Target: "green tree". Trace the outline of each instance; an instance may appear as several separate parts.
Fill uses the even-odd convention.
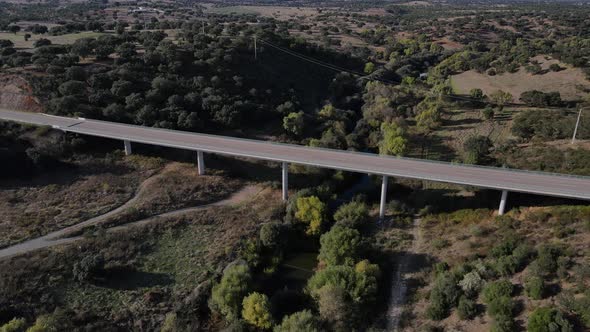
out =
[[[401,156],[406,152],[408,140],[404,137],[405,133],[401,126],[394,122],[384,122],[381,126],[382,139],[379,145],[379,150],[380,154],[385,155],[394,155]]]
[[[470,137],[465,141],[463,145],[464,153],[465,154],[464,159],[465,163],[472,164],[481,164],[486,162],[489,158],[490,151],[493,146],[493,144],[489,138],[485,136],[474,136]]]
[[[283,233],[284,226],[280,223],[274,222],[270,222],[272,223],[267,223],[263,224],[260,230],[259,238],[260,238],[262,244],[266,247],[273,248],[281,245],[283,241]]]
[[[58,87],[58,91],[64,96],[68,96],[81,95],[85,94],[86,90],[86,85],[84,82],[78,81],[68,81],[64,83],[63,83]]]
[[[416,117],[416,125],[421,132],[425,133],[429,133],[435,130],[441,126],[441,114],[440,109],[437,105],[428,109],[421,111]]]
[[[320,330],[319,326],[320,326],[318,319],[308,310],[304,310],[285,317],[280,325],[275,327],[274,332],[319,332]]]
[[[93,38],[82,38],[77,40],[71,45],[70,52],[75,55],[80,56],[78,57],[84,58],[92,54],[95,46],[96,40]]]
[[[502,109],[504,106],[513,100],[513,96],[509,92],[505,92],[501,90],[498,90],[489,95],[491,101]]]
[[[367,62],[364,67],[364,73],[366,74],[370,74],[374,72],[375,68],[375,67],[374,63],[370,62]]]
[[[0,332],[24,332],[26,329],[26,320],[23,318],[14,318],[7,323],[1,326],[0,327]]]
[[[337,225],[353,228],[358,228],[364,225],[369,219],[369,211],[367,205],[364,203],[354,201],[343,205],[338,208],[334,215],[334,219]]]
[[[510,297],[513,291],[513,285],[509,282],[511,281],[504,279],[499,280],[487,283],[483,290],[483,298],[484,302],[488,303],[497,298],[505,296]]]
[[[316,196],[311,196],[307,197],[301,197],[297,198],[296,203],[296,209],[295,218],[299,221],[308,225],[306,232],[306,234],[311,235],[319,235],[325,218],[326,209],[326,205]]]
[[[471,98],[478,100],[482,100],[486,97],[485,96],[482,90],[478,88],[474,88],[470,90],[470,94]]]
[[[300,112],[293,112],[289,114],[283,118],[283,128],[289,133],[298,136],[302,134],[304,129],[304,114],[301,110]]]
[[[460,319],[465,320],[471,319],[477,315],[477,304],[473,300],[468,298],[464,296],[460,297],[457,309],[458,314]]]
[[[571,332],[574,330],[572,324],[565,318],[561,312],[553,308],[547,307],[542,307],[534,310],[528,319],[527,332],[553,332],[557,331],[562,332]]]
[[[244,296],[246,295],[249,289],[251,280],[251,275],[248,266],[243,264],[237,264],[229,267],[225,270],[221,280],[218,284],[213,287],[210,304],[213,310],[217,311],[226,317],[229,322],[239,318],[240,310]]]
[[[17,25],[10,25],[8,28],[8,30],[16,35],[16,33],[20,31],[21,29],[21,27]]]
[[[326,294],[321,293],[327,290],[319,291],[326,286],[330,286],[332,291],[337,292],[338,289],[343,290],[345,294],[343,297],[347,306],[361,315],[369,310],[376,300],[376,294],[378,287],[378,281],[374,274],[357,272],[354,267],[343,265],[331,265],[315,273],[308,281],[307,286],[307,290],[312,297],[317,301]],[[375,271],[372,267],[370,270]]]
[[[321,246],[318,258],[319,259],[329,265],[347,265],[352,266],[358,259],[361,248],[361,238],[360,234],[357,230],[340,226],[334,226],[330,231],[322,235],[320,239]]]
[[[270,311],[270,306],[268,298],[265,294],[254,292],[244,298],[243,303],[242,316],[245,321],[254,326],[258,328],[265,329],[270,329],[272,325],[272,319]]]
[[[33,325],[27,329],[27,332],[59,332],[59,325],[57,319],[54,315],[42,315],[38,317]]]

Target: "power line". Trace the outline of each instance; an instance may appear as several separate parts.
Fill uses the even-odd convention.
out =
[[[402,81],[389,80],[362,74],[362,73],[344,68],[319,60],[309,57],[288,49],[283,48],[279,46],[273,44],[265,40],[257,39],[259,41],[267,45],[283,52],[314,64],[319,65],[332,70],[339,72],[346,72],[359,77],[360,79],[377,81],[391,85],[402,84]],[[446,95],[445,97],[452,99],[474,102],[482,102],[482,100],[463,96],[455,95]]]
[[[351,74],[357,76],[362,79],[380,81],[384,83],[391,84],[400,84],[401,82],[387,80],[380,78],[370,77],[362,73],[341,67],[319,60],[309,57],[281,47],[264,40],[258,39],[261,42],[271,47],[308,62],[313,63],[338,72],[346,72]]]

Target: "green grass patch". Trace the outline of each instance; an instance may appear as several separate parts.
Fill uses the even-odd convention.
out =
[[[168,229],[158,240],[156,245],[153,251],[143,258],[143,263],[142,270],[148,271],[154,273],[161,273],[170,275],[174,280],[174,288],[187,289],[191,289],[197,286],[201,280],[204,272],[215,270],[215,265],[206,259],[209,248],[207,244],[214,240],[214,235],[217,227],[213,225],[193,225],[185,229],[176,230]]]

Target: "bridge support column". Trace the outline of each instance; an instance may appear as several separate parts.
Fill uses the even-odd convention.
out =
[[[198,175],[205,175],[205,167],[204,156],[202,151],[197,151],[197,163]]]
[[[127,155],[127,156],[132,154],[132,151],[131,142],[127,140],[124,140],[124,145],[125,155]]]
[[[380,206],[379,215],[380,219],[383,219],[385,215],[385,208],[387,196],[388,182],[388,176],[383,176],[382,181],[381,191]]]
[[[283,201],[287,201],[288,197],[288,163],[284,162],[282,164],[282,199]]]
[[[503,215],[505,212],[506,204],[507,200],[508,192],[507,190],[503,190],[502,192],[500,205],[499,206],[498,215]]]

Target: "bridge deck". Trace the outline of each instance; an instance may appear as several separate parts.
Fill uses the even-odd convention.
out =
[[[570,176],[539,172],[530,172],[499,168],[470,166],[451,163],[392,157],[356,152],[351,152],[260,141],[145,127],[86,119],[76,119],[39,114],[0,110],[0,119],[32,124],[52,126],[65,131],[83,134],[177,148],[276,161],[294,163],[342,170],[450,183],[502,190],[590,200],[590,177]]]

